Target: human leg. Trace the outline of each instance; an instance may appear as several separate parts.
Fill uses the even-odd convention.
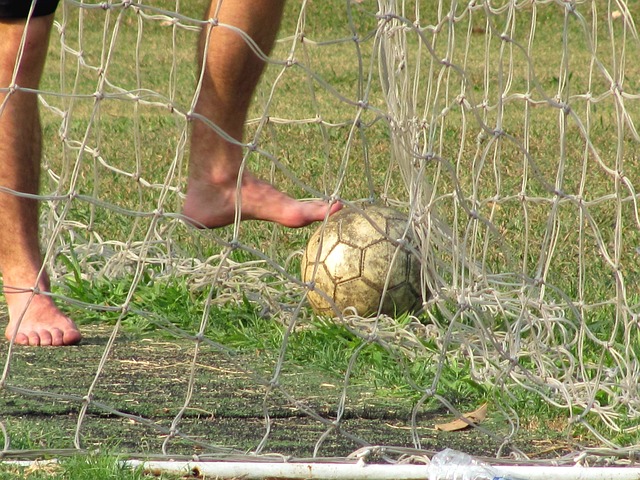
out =
[[[9,312],[9,322],[4,335],[10,340],[14,337],[17,344],[30,345],[66,345],[78,343],[82,337],[75,324],[58,309],[49,295],[49,278],[43,268],[38,235],[38,201],[0,190],[0,269],[3,279],[3,287]],[[41,153],[41,131],[37,95],[19,88],[8,93],[3,90],[0,94],[0,186],[22,193],[38,194]],[[43,70],[53,15],[32,17],[28,23],[26,40],[14,84],[22,88],[37,89]],[[0,19],[0,87],[5,89],[11,86],[16,63],[25,26],[25,20]]]
[[[251,49],[239,34],[226,28],[218,26],[203,30],[200,42],[200,53],[204,70],[202,89],[196,105],[196,112],[210,120],[234,139],[241,141],[250,101],[265,64]],[[203,122],[195,119],[192,132],[189,174],[184,212],[197,225],[208,227],[220,227],[234,222],[238,180],[243,154],[241,147],[226,140]],[[242,175],[240,196],[242,220],[253,219],[271,221],[290,227],[299,227],[323,219],[327,213],[333,213],[341,208],[339,202],[331,205],[321,201],[303,202],[294,199],[276,189],[271,185],[257,178],[245,169]],[[269,53],[275,40],[284,6],[284,0],[222,0],[221,4],[213,0],[207,13],[208,18],[217,18],[220,23],[233,25],[248,34],[265,54]]]

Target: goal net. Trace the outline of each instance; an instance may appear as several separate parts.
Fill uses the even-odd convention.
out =
[[[623,463],[640,442],[637,429],[640,413],[640,216],[638,203],[640,90],[640,41],[635,23],[640,7],[622,0],[529,1],[381,0],[290,1],[246,123],[243,166],[295,197],[339,200],[352,209],[374,200],[404,212],[422,265],[422,310],[409,315],[360,317],[349,309],[334,318],[315,316],[306,299],[313,285],[300,281],[300,255],[315,227],[292,230],[262,222],[241,222],[216,230],[195,230],[181,214],[188,168],[190,124],[200,85],[195,49],[201,29],[232,27],[201,18],[207,2],[154,1],[92,2],[65,0],[57,11],[45,75],[39,92],[44,138],[41,202],[42,248],[57,304],[78,322],[85,338],[81,346],[65,349],[27,349],[5,343],[0,393],[1,458],[88,451],[99,446],[132,455],[223,459],[324,458],[418,461],[447,446],[482,456],[566,463]]]

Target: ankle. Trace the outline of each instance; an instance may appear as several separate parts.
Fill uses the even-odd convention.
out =
[[[234,187],[237,183],[239,171],[242,163],[242,148],[238,145],[230,143],[220,137],[216,134],[214,138],[207,139],[203,138],[192,141],[190,158],[189,175],[189,182],[193,182],[200,185],[209,185]]]
[[[50,281],[47,272],[42,271],[38,272],[39,268],[36,264],[33,264],[33,268],[34,274],[24,275],[22,271],[16,273],[12,272],[4,273],[2,279],[2,288],[5,294],[19,294],[46,293],[50,291]]]
[[[215,165],[211,165],[204,169],[194,168],[190,170],[188,181],[188,190],[192,187],[208,188],[215,187],[221,191],[235,191],[238,185],[240,170],[239,165],[234,165],[230,163],[220,162]],[[246,169],[242,172],[241,186],[245,186],[254,182],[254,177],[251,172]]]

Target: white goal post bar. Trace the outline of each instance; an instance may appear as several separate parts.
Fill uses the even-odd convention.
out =
[[[188,475],[194,475],[198,477],[257,479],[272,478],[305,480],[303,479],[348,480],[437,480],[447,473],[444,469],[435,478],[431,478],[429,465],[344,463],[331,463],[242,462],[212,461],[205,462],[124,460],[120,462],[123,467],[134,469],[139,468],[151,474],[158,475],[165,473]],[[533,466],[491,465],[491,469],[498,475],[495,480],[605,480],[640,480],[640,467],[605,467],[553,466],[547,465]],[[42,466],[58,462],[54,460],[32,461],[9,460],[0,461],[0,465],[10,465],[24,467]],[[478,467],[455,467],[456,478],[466,478],[473,479]],[[469,474],[465,476],[464,470],[470,470]]]
[[[186,474],[194,474],[216,478],[232,478],[255,479],[274,478],[287,479],[378,480],[429,480],[429,465],[413,465],[322,463],[289,463],[235,462],[186,462],[129,460],[122,463],[131,468],[141,468],[152,473],[159,472]],[[555,480],[640,480],[640,468],[626,467],[534,466],[513,466],[491,465],[501,480],[547,480],[551,478]],[[460,476],[465,467],[456,467],[456,474]],[[468,468],[477,472],[477,467]],[[471,476],[458,478],[474,478]]]

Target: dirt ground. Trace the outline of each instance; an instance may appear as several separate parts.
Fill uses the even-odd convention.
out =
[[[269,392],[268,382],[274,375],[274,362],[257,355],[251,357],[227,356],[205,345],[199,351],[193,388],[188,389],[195,343],[189,341],[119,335],[100,375],[96,376],[111,330],[104,327],[84,327],[85,339],[80,346],[65,348],[16,348],[10,357],[8,382],[0,392],[0,416],[11,437],[11,449],[37,449],[74,448],[74,438],[79,427],[81,448],[106,449],[111,452],[149,455],[160,454],[165,441],[165,452],[170,455],[198,455],[253,452],[266,436],[261,453],[277,453],[299,458],[310,458],[318,446],[317,455],[323,457],[344,457],[366,444],[408,447],[415,447],[412,432],[419,438],[421,448],[434,451],[449,447],[481,456],[495,457],[501,440],[472,429],[455,432],[437,431],[434,424],[453,419],[445,409],[434,411],[421,410],[415,430],[410,427],[412,405],[397,398],[375,396],[373,390],[347,388],[345,407],[337,429],[330,428],[337,415],[344,379],[314,369],[310,366],[286,366],[277,378],[281,388]],[[529,454],[560,454],[565,449],[546,438],[532,438],[525,441]],[[506,429],[490,413],[485,426],[496,431]],[[79,415],[92,383],[93,389],[86,415]],[[7,363],[8,344],[2,343],[0,350],[3,366]],[[172,423],[177,421],[177,429],[168,441]],[[267,434],[266,415],[272,423]]]

